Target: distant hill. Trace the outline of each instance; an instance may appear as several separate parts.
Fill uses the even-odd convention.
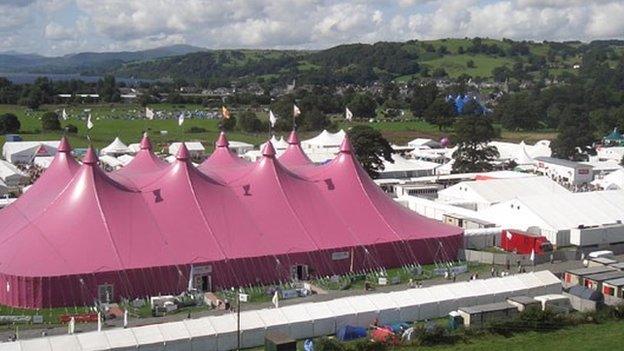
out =
[[[6,52],[0,53],[0,72],[35,73],[69,73],[100,74],[120,66],[128,62],[149,60],[186,54],[196,52],[205,51],[206,49],[188,45],[174,45],[139,51],[103,52],[104,53],[88,52],[67,55],[59,57],[47,57],[39,55],[29,54],[23,54],[15,52]]]
[[[0,72],[57,73],[79,73],[85,75],[111,74],[120,77],[166,80],[182,79],[190,82],[197,81],[219,84],[226,84],[233,81],[264,83],[289,82],[296,78],[299,83],[323,84],[342,83],[366,84],[378,80],[390,80],[405,81],[413,77],[456,78],[462,76],[466,78],[503,81],[509,78],[524,80],[546,75],[553,78],[576,73],[584,54],[591,51],[607,57],[609,64],[616,65],[624,51],[624,40],[606,40],[583,43],[578,41],[562,42],[540,42],[465,38],[461,39],[442,39],[429,41],[383,42],[372,44],[348,44],[317,51],[275,50],[210,50],[184,45],[178,45],[133,52],[81,53],[52,58],[35,55],[12,53],[0,53]]]

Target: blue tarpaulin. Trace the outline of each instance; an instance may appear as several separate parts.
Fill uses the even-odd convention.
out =
[[[339,340],[344,341],[352,340],[365,337],[367,336],[367,332],[366,328],[360,327],[351,326],[347,325],[340,328],[336,335]]]

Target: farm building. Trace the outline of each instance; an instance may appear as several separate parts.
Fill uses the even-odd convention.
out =
[[[56,157],[49,168],[24,196],[0,212],[0,286],[0,304],[34,308],[91,304],[95,300],[105,301],[185,291],[190,281],[194,287],[202,290],[292,279],[308,279],[308,274],[331,275],[357,270],[454,260],[462,243],[462,229],[422,217],[397,204],[375,185],[356,160],[348,140],[344,140],[338,156],[330,164],[290,170],[277,159],[275,149],[268,143],[259,162],[250,164],[240,160],[224,146],[218,146],[207,162],[215,167],[193,167],[186,144],[180,144],[175,162],[165,165],[151,153],[149,140],[144,137],[141,150],[127,166],[109,174],[101,171],[95,151],[89,147],[80,166],[72,159],[67,141],[63,139]],[[221,135],[218,145],[227,145],[226,135]]]
[[[602,285],[604,281],[615,279],[624,278],[624,271],[615,270],[617,271],[611,271],[593,274],[585,276],[583,280],[583,285],[588,288],[598,291],[602,291]]]
[[[564,276],[563,283],[565,287],[576,285],[584,285],[584,277],[590,275],[603,273],[607,272],[616,271],[616,269],[612,267],[606,266],[594,266],[594,267],[574,269],[565,271]]]
[[[517,307],[518,311],[522,312],[523,311],[535,308],[536,309],[541,309],[541,303],[532,297],[526,296],[517,296],[513,297],[507,298],[507,302]]]
[[[499,302],[490,304],[471,306],[473,307],[463,307],[458,310],[459,315],[463,318],[464,326],[476,328],[482,327],[490,323],[514,318],[518,313],[518,307],[508,302]]]

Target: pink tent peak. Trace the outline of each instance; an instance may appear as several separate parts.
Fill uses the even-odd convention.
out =
[[[147,133],[144,133],[140,143],[140,149],[143,150],[152,150],[152,145]]]
[[[222,131],[219,136],[217,141],[216,142],[215,146],[219,148],[223,147],[227,147],[229,146],[229,142],[226,136],[225,132]]]
[[[290,134],[288,138],[288,146],[286,150],[279,158],[280,162],[291,169],[299,173],[305,173],[310,170],[314,168],[312,161],[308,157],[302,149],[300,143],[297,133],[293,130]]]
[[[184,142],[183,141],[177,153],[176,158],[176,159],[181,160],[187,160],[190,158],[190,154]]]
[[[300,141],[297,134],[295,130],[293,130],[290,134],[287,141],[289,145],[299,145],[300,143]]]
[[[58,148],[57,147],[57,152],[66,153],[72,152],[71,151],[71,147],[66,137],[67,136],[63,136],[60,141]]]
[[[262,155],[265,156],[270,157],[274,157],[276,154],[276,152],[272,144],[269,139],[265,145],[262,151]]]
[[[349,153],[349,154],[353,152],[352,144],[351,144],[348,136],[346,134],[340,146],[340,152],[343,153]]]
[[[89,146],[89,147],[87,150],[85,155],[82,160],[83,164],[97,164],[97,163],[99,160],[92,146]]]

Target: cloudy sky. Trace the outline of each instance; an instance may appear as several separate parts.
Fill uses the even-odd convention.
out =
[[[195,0],[0,0],[0,51],[34,52],[47,55],[56,55],[84,51],[103,51],[134,50],[181,43],[210,48],[323,48],[342,43],[409,40],[451,37],[482,37],[542,40],[584,40],[612,38],[624,39],[624,0],[448,0],[442,1],[420,0]]]

